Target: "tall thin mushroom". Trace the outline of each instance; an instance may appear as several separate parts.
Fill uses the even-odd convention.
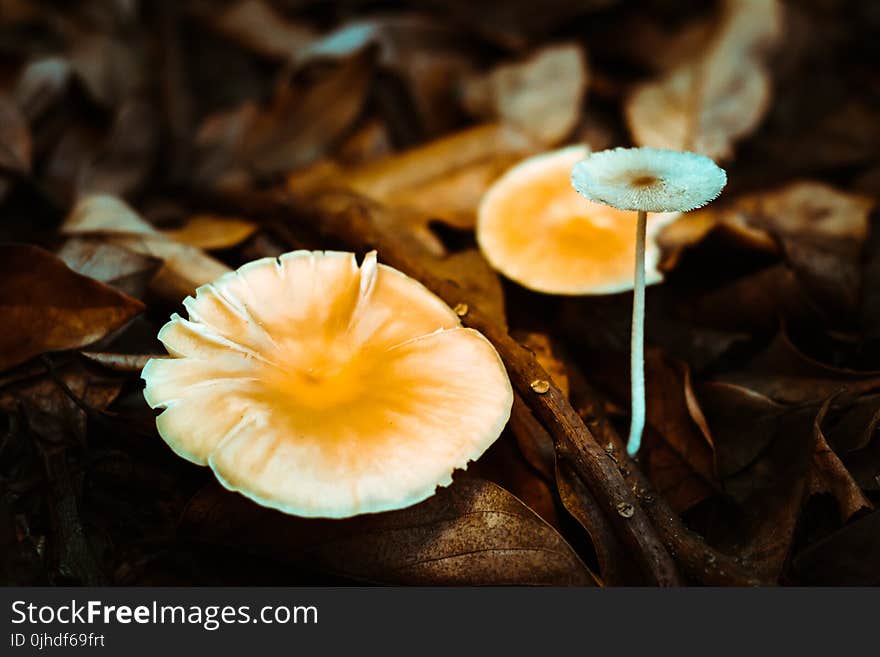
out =
[[[638,213],[631,343],[631,424],[627,447],[628,454],[634,455],[638,452],[645,423],[644,325],[645,319],[645,252],[647,212],[686,212],[703,206],[717,198],[727,181],[726,173],[709,158],[700,154],[642,147],[644,148],[617,148],[593,153],[572,168],[571,180],[575,190],[587,199],[622,210],[634,211]]]

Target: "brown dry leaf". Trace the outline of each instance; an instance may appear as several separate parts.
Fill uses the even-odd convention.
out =
[[[765,63],[767,54],[783,35],[783,7],[777,0],[725,0],[718,28],[714,31],[712,41],[697,52],[697,57],[673,69],[658,81],[648,82],[637,87],[627,100],[625,107],[626,118],[635,141],[640,145],[699,152],[719,160],[731,158],[736,141],[752,132],[759,124],[768,108],[771,94],[771,79]]]
[[[718,375],[717,380],[742,386],[784,404],[797,404],[812,403],[817,405],[833,395],[845,390],[852,394],[863,393],[880,389],[880,372],[864,372],[831,367],[808,357],[796,348],[784,333],[778,333],[771,343],[743,369]]]
[[[563,393],[568,398],[570,389],[568,374],[566,365],[556,352],[553,342],[546,333],[515,331],[512,335],[518,342],[533,352],[539,364],[551,377],[554,383]]]
[[[263,176],[287,172],[315,161],[336,144],[360,113],[369,91],[372,74],[371,56],[367,53],[342,62],[325,71],[313,81],[300,80],[299,84],[280,84],[268,107],[259,107],[251,101],[232,111],[209,117],[202,125],[196,138],[200,151],[194,178],[203,184],[244,184],[252,173]]]
[[[664,250],[664,268],[668,270],[676,266],[685,250],[705,241],[708,236],[722,233],[736,246],[771,256],[780,251],[803,292],[794,294],[782,292],[777,297],[794,299],[806,293],[809,305],[822,309],[824,315],[837,320],[855,314],[859,306],[861,282],[860,256],[868,234],[869,215],[876,202],[867,196],[845,193],[823,183],[812,181],[797,181],[779,189],[742,196],[731,203],[691,213],[665,229],[659,240]],[[775,287],[764,282],[754,286],[743,280],[736,284],[743,293],[748,286],[767,300],[767,292]],[[778,313],[753,311],[748,311],[757,318],[771,319]]]
[[[629,557],[627,550],[622,545],[603,514],[603,511],[593,495],[566,462],[562,461],[557,466],[555,476],[561,501],[568,512],[583,528],[587,533],[595,551],[599,567],[602,586],[617,586],[642,583],[642,579],[637,567]]]
[[[658,268],[665,273],[671,271],[679,265],[685,252],[715,236],[723,240],[726,246],[775,255],[779,254],[780,249],[776,241],[764,230],[752,227],[743,213],[735,210],[736,206],[717,209],[711,205],[706,208],[684,214],[680,218],[664,227],[657,238],[662,254]]]
[[[717,287],[703,294],[681,300],[679,306],[682,318],[685,322],[696,323],[723,331],[744,333],[767,332],[777,329],[781,319],[796,324],[801,323],[806,324],[829,321],[815,306],[807,295],[794,272],[782,263],[741,277],[728,284]]]
[[[301,519],[261,507],[212,483],[192,498],[181,520],[181,533],[198,540],[232,546],[287,562],[304,563],[324,571],[362,581],[401,585],[595,585],[591,574],[573,550],[557,532],[506,491],[486,481],[462,479],[420,504],[402,510],[338,520]]]
[[[263,0],[239,0],[225,7],[218,13],[214,6],[209,6],[205,14],[208,24],[218,31],[242,45],[264,56],[292,61],[296,61],[303,49],[315,39],[316,35],[312,29],[288,19]]]
[[[404,83],[415,110],[417,127],[430,136],[455,127],[457,106],[456,83],[473,68],[469,45],[461,29],[416,13],[395,13],[376,15],[365,19],[348,22],[315,40],[300,53],[300,64],[319,61],[348,59],[370,49],[376,50],[379,66]]]
[[[386,206],[408,212],[412,221],[424,224],[433,218],[460,229],[472,229],[475,224],[477,207],[486,189],[506,169],[531,151],[533,147],[518,133],[500,124],[486,124],[458,132],[406,151],[357,167],[344,168],[331,164],[322,164],[317,167],[292,174],[286,182],[294,193],[313,193],[328,189],[350,189]],[[444,251],[435,238],[424,235],[429,250],[438,254]]]
[[[560,523],[554,493],[555,489],[554,478],[546,479],[540,472],[533,469],[518,447],[517,441],[511,435],[503,435],[477,461],[469,465],[468,469],[460,475],[462,479],[485,480],[497,485],[513,495],[556,530],[560,531]]]
[[[31,167],[32,147],[30,131],[26,122],[14,101],[5,95],[0,95],[0,173],[9,172],[21,175],[27,174]]]
[[[808,492],[807,485],[815,451],[812,427],[816,416],[816,407],[785,408],[755,392],[735,386],[709,384],[699,387],[699,397],[713,436],[717,468],[724,490],[737,504],[737,512],[725,521],[719,520],[710,541],[724,552],[736,555],[763,579],[778,580],[789,555],[797,523]]]
[[[81,441],[85,435],[87,416],[84,408],[94,411],[104,411],[118,396],[122,388],[122,381],[117,378],[98,375],[79,363],[73,362],[54,370],[54,376],[48,372],[0,388],[0,410],[12,414],[23,413],[30,431],[42,440],[53,443],[61,443],[72,440]]]
[[[164,298],[175,303],[193,292],[196,287],[213,281],[230,270],[227,266],[194,247],[176,242],[161,233],[137,215],[133,209],[115,196],[95,195],[83,198],[75,206],[62,227],[62,232],[69,235],[85,236],[90,235],[102,237],[110,243],[142,255],[157,258],[165,263],[151,282],[151,288]]]
[[[546,148],[558,144],[572,133],[581,115],[581,104],[586,93],[589,78],[585,52],[578,43],[562,43],[538,50],[523,62],[503,64],[488,72],[471,77],[462,83],[463,106],[473,115],[486,120],[496,119],[522,132]]]
[[[744,201],[744,211],[752,203],[749,220],[752,225],[767,230],[779,240],[784,250],[786,259],[811,297],[830,314],[854,314],[858,308],[860,287],[860,255],[868,233],[870,213],[876,201],[868,197],[844,193],[822,183],[810,182],[797,182],[777,191]]]
[[[660,349],[648,348],[646,355],[646,413],[648,425],[654,429],[668,447],[701,481],[703,494],[710,495],[718,486],[715,470],[710,436],[704,433],[705,421],[692,387],[690,369],[685,363],[669,359]],[[689,494],[688,501],[692,504],[701,501],[696,494]],[[664,467],[668,468],[672,462],[669,458],[664,458]],[[677,510],[682,512],[686,508],[678,504]],[[691,484],[690,489],[692,493],[696,487]]]
[[[649,291],[649,320],[646,326],[646,343],[660,347],[673,358],[687,362],[697,372],[717,360],[737,342],[747,337],[743,334],[706,327],[707,322],[689,320],[687,314],[680,309],[677,295],[665,296],[663,285]],[[617,358],[617,372],[627,370],[630,344],[631,296],[621,295],[577,299],[571,298],[563,300],[561,322],[563,331],[579,344],[604,358]]]
[[[142,303],[101,283],[73,271],[51,253],[30,245],[0,245],[0,314],[3,324],[0,328],[0,370],[4,370],[43,353],[71,349],[91,344],[119,328],[144,309]]]
[[[433,274],[441,276],[458,284],[461,291],[461,299],[458,311],[466,314],[472,308],[478,308],[484,313],[492,317],[502,326],[506,326],[505,298],[501,281],[497,273],[489,266],[477,248],[469,248],[441,258],[427,260]]]
[[[72,237],[66,241],[57,254],[70,268],[79,273],[109,285],[131,296],[142,299],[145,295],[148,285],[161,266],[162,260],[152,257],[146,256],[96,237]]]
[[[692,386],[690,369],[687,364],[669,357],[664,350],[654,347],[647,347],[645,356],[646,376],[646,424],[650,432],[645,451],[650,455],[656,450],[658,454],[648,459],[648,474],[655,485],[678,511],[683,511],[706,498],[719,488],[713,460],[711,438]],[[594,359],[590,376],[617,399],[629,401],[628,377],[621,376],[621,362],[612,359]]]
[[[794,568],[804,584],[814,585],[851,586],[880,586],[880,511],[875,511],[844,527],[800,552],[794,560]]]
[[[773,438],[777,418],[785,412],[785,407],[758,392],[741,386],[717,382],[708,382],[700,385],[696,391],[703,411],[711,427],[714,449],[715,469],[720,480],[727,479],[744,470],[757,459]]]
[[[858,485],[835,453],[828,444],[822,429],[822,425],[834,398],[829,398],[822,406],[814,422],[815,452],[813,456],[813,463],[808,482],[809,495],[830,494],[836,500],[841,517],[844,522],[861,509],[873,509],[873,505],[864,495]]]
[[[667,444],[659,439],[653,441],[650,432],[645,442],[651,446],[647,454],[646,473],[655,489],[677,513],[681,513],[695,506],[715,494],[716,490],[701,477]]]
[[[258,226],[249,220],[235,217],[225,217],[209,214],[197,214],[186,219],[181,227],[161,231],[164,235],[177,242],[206,250],[218,250],[230,248],[244,242],[256,232]]]

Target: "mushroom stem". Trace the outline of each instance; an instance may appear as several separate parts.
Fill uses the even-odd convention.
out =
[[[627,447],[628,455],[633,456],[638,452],[645,423],[645,385],[644,342],[645,300],[645,255],[647,211],[638,211],[635,261],[634,290],[631,339],[631,424]]]

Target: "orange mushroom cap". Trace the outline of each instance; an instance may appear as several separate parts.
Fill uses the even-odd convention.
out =
[[[586,146],[572,146],[526,159],[508,171],[492,185],[483,198],[478,212],[477,239],[482,252],[493,267],[506,276],[527,288],[543,293],[573,295],[610,294],[633,289],[633,272],[635,265],[635,215],[586,200],[571,187],[570,173],[573,166],[590,154]],[[663,275],[656,269],[660,254],[654,238],[661,228],[678,217],[679,213],[652,214],[648,219],[646,261],[646,284],[661,282]]]
[[[405,507],[431,496],[437,487],[450,484],[452,472],[478,457],[498,438],[510,415],[513,393],[502,362],[491,344],[479,332],[461,327],[458,316],[420,283],[389,267],[377,263],[375,252],[368,254],[359,268],[352,253],[298,251],[252,262],[199,289],[183,302],[190,319],[174,315],[158,334],[173,358],[150,360],[142,372],[148,404],[166,409],[157,417],[158,432],[177,454],[195,463],[210,466],[222,484],[263,505],[296,515],[338,518]]]

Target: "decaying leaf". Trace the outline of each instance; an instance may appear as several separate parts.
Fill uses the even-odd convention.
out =
[[[98,412],[104,410],[116,399],[122,387],[122,381],[117,378],[99,375],[80,364],[73,362],[51,371],[44,369],[40,374],[0,387],[0,410],[13,414],[22,414],[30,432],[41,440],[56,444],[81,442],[85,436],[87,416],[86,410]]]
[[[0,277],[3,281],[0,292],[0,370],[4,370],[43,353],[71,349],[91,344],[117,329],[143,310],[142,303],[95,280],[74,272],[51,253],[30,245],[0,245]]]
[[[67,240],[57,254],[70,268],[79,273],[109,285],[133,297],[143,298],[150,282],[163,263],[160,259],[144,255],[104,240],[99,237],[73,237]]]
[[[766,67],[766,55],[783,35],[783,15],[781,3],[776,0],[726,0],[723,4],[723,14],[710,42],[693,59],[673,69],[658,81],[648,82],[636,88],[627,100],[625,111],[630,129],[637,144],[677,150],[691,150],[722,160],[732,157],[735,141],[753,131],[759,124],[769,105],[771,90],[770,75]]]
[[[813,425],[817,412],[816,407],[784,408],[764,397],[746,389],[714,385],[699,389],[700,400],[713,436],[717,468],[725,493],[738,503],[738,510],[728,521],[715,523],[715,533],[708,538],[724,552],[736,555],[759,575],[772,581],[778,579],[790,554],[796,526],[808,493],[808,481],[815,451]]]
[[[162,260],[165,264],[151,281],[151,287],[164,298],[177,302],[189,294],[198,286],[211,282],[229,270],[227,266],[194,247],[174,241],[154,228],[120,199],[112,196],[96,195],[81,199],[68,217],[62,229],[65,234],[81,236],[101,236],[110,243],[142,255]]]
[[[594,583],[589,571],[559,534],[510,494],[495,485],[479,480],[460,480],[424,502],[407,509],[337,521],[299,519],[260,507],[211,483],[190,502],[181,522],[182,532],[201,541],[231,545],[289,562],[306,561],[314,567],[358,580],[391,584],[466,585],[506,584],[589,585]]]
[[[520,130],[546,148],[558,144],[571,134],[580,117],[581,104],[588,85],[588,72],[585,54],[577,43],[556,45],[537,51],[526,62],[501,65],[489,72],[466,80],[462,89],[464,105],[473,115],[483,119],[498,119],[516,129]]]
[[[822,494],[831,494],[836,501],[842,519],[845,523],[853,515],[863,509],[873,509],[873,505],[864,495],[856,482],[827,442],[822,429],[822,424],[834,399],[831,398],[824,403],[815,420],[814,427],[815,452],[809,478],[809,495]]]

